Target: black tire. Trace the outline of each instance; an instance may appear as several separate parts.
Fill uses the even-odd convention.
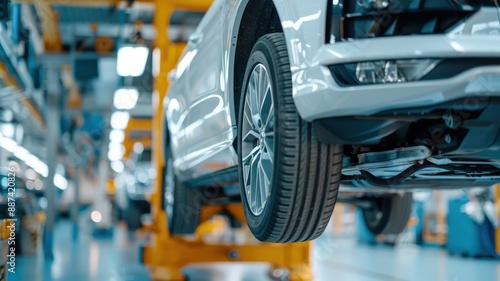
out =
[[[383,234],[387,235],[392,234],[399,234],[403,232],[411,215],[412,209],[412,193],[405,193],[404,195],[394,194],[386,195],[372,199],[375,204],[375,208],[367,208],[362,210],[364,222],[370,232],[376,235]]]
[[[168,229],[171,235],[182,235],[194,233],[199,224],[201,211],[203,204],[203,194],[199,190],[187,186],[180,182],[175,174],[172,164],[171,152],[170,148],[165,148],[165,168],[163,169],[162,186],[164,197],[164,205],[166,212]],[[173,198],[173,202],[169,201]],[[169,175],[169,168],[171,173]]]
[[[239,173],[243,205],[249,228],[257,239],[268,242],[295,242],[312,240],[322,234],[330,219],[336,201],[341,173],[342,146],[321,144],[317,139],[314,128],[311,123],[302,120],[297,111],[292,96],[292,80],[288,55],[285,39],[283,33],[274,33],[262,36],[254,46],[248,61],[243,82],[239,108],[238,141]],[[273,117],[273,141],[274,147],[271,177],[269,187],[268,198],[260,214],[252,211],[247,199],[246,188],[259,188],[255,182],[249,185],[244,182],[243,159],[243,124],[246,94],[251,73],[261,65],[265,68],[271,82]],[[262,138],[258,143],[266,141]],[[248,125],[251,121],[247,118]]]

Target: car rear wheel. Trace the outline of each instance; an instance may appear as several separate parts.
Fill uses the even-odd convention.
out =
[[[169,232],[173,235],[177,235],[190,234],[194,233],[199,223],[201,210],[203,203],[201,192],[197,189],[192,188],[180,182],[175,174],[174,170],[171,150],[166,147],[165,158],[165,166],[163,170],[163,177],[164,205],[166,212]]]
[[[248,61],[244,77],[240,101],[238,130],[239,172],[243,205],[249,227],[258,240],[270,242],[292,242],[312,240],[322,233],[329,222],[336,200],[341,174],[342,146],[321,144],[317,139],[314,128],[311,123],[302,120],[297,111],[292,96],[292,79],[285,39],[283,33],[274,33],[262,36],[254,46]]]
[[[385,195],[378,197],[372,199],[373,207],[363,209],[362,211],[365,224],[370,232],[376,235],[381,234],[389,235],[392,234],[399,234],[403,232],[411,215],[412,209],[412,193],[406,193],[403,195],[395,194]]]

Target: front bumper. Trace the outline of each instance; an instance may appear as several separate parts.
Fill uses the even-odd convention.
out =
[[[489,58],[496,59],[500,57],[500,36],[484,35],[421,35],[413,37],[404,36],[356,40],[351,42],[344,42],[326,45],[320,49],[311,67],[296,71],[293,75],[294,89],[294,100],[299,113],[303,119],[310,121],[322,118],[363,115],[367,116],[393,109],[426,106],[463,98],[478,96],[500,96],[500,65],[481,66],[472,68],[452,77],[441,79],[391,84],[384,84],[366,85],[345,87],[338,84],[333,77],[328,67],[332,65],[365,61],[399,59],[440,58],[468,59],[475,58]]]

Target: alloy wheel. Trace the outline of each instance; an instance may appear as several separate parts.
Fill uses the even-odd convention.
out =
[[[245,102],[243,116],[242,137],[242,165],[245,195],[250,211],[256,216],[262,213],[271,193],[270,187],[272,179],[274,155],[274,134],[275,126],[274,105],[271,81],[269,76],[269,72],[263,64],[257,64],[252,70],[245,95]]]

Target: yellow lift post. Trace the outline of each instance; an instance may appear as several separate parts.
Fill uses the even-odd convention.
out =
[[[494,200],[496,207],[496,213],[498,218],[500,219],[500,184],[496,184],[494,188]],[[495,229],[496,239],[496,251],[500,256],[500,227],[497,227],[496,231]]]
[[[155,185],[155,191],[151,198],[151,206],[153,221],[149,228],[153,232],[151,244],[142,249],[140,260],[150,268],[153,280],[184,280],[185,278],[181,271],[183,267],[191,263],[210,262],[268,262],[275,268],[287,268],[290,274],[290,280],[312,280],[312,274],[310,266],[310,243],[278,244],[265,243],[238,245],[208,245],[199,239],[195,241],[188,241],[180,237],[170,236],[167,228],[166,215],[165,211],[162,207],[161,177],[158,176]],[[157,30],[157,37],[155,45],[159,53],[159,72],[155,76],[153,106],[155,110],[153,120],[153,137],[152,144],[154,165],[158,171],[162,171],[164,166],[162,156],[162,133],[163,99],[166,94],[168,86],[168,72],[173,68],[186,44],[170,42],[167,31],[170,17],[174,10],[179,9],[197,11],[206,11],[211,4],[211,0],[184,1],[180,0],[156,0],[156,12],[154,24]],[[233,204],[225,206],[219,206],[204,208],[202,216],[202,221],[225,209],[240,221],[244,222],[244,216],[241,204]]]

